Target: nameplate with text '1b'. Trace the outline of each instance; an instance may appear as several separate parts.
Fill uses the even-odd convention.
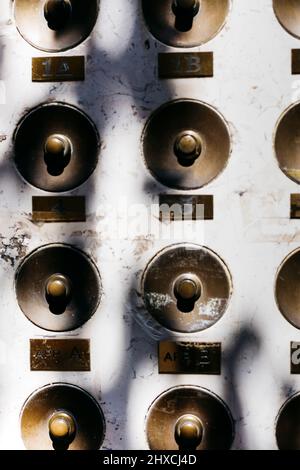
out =
[[[214,217],[214,210],[213,195],[203,195],[199,196],[191,195],[171,195],[163,194],[159,196],[159,218],[161,222],[176,221],[181,221],[212,220]]]
[[[32,82],[55,82],[78,81],[85,81],[85,56],[57,56],[55,57],[42,57],[32,58]]]
[[[208,343],[186,342],[161,341],[159,344],[159,349],[158,353],[159,357],[159,374],[196,374],[219,375],[221,374],[221,343]]]
[[[33,222],[86,222],[86,205],[84,196],[62,196],[58,197],[54,196],[46,197],[33,196],[32,201],[32,218]]]
[[[91,370],[90,359],[90,340],[86,339],[30,339],[30,363],[31,371],[70,371],[87,372]]]
[[[213,52],[182,52],[178,53],[158,53],[158,74],[160,79],[175,78],[190,78],[213,77],[214,73],[213,62]]]

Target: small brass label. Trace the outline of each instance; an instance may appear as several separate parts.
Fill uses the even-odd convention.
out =
[[[160,221],[167,221],[208,220],[212,220],[214,217],[214,209],[213,196],[211,195],[192,196],[186,195],[160,195],[159,200]]]
[[[214,73],[213,66],[213,52],[186,52],[182,53],[158,53],[158,74],[160,79],[175,78],[213,77]]]
[[[291,198],[290,203],[291,203],[290,216],[291,219],[300,219],[300,194],[291,194]]]
[[[32,201],[32,218],[33,222],[86,222],[86,210],[85,197],[81,196],[64,196],[58,197],[54,196],[46,197],[33,196]]]
[[[86,339],[30,339],[30,365],[31,371],[75,371],[82,372],[91,370],[90,361],[90,341]]]
[[[295,75],[300,74],[300,49],[292,49],[291,53],[292,57],[292,74]]]
[[[83,81],[85,78],[85,56],[58,56],[56,57],[42,57],[32,58],[32,82],[54,82],[77,81]]]
[[[290,351],[290,370],[291,374],[300,374],[300,342],[294,342],[294,341],[290,343],[291,348]]]
[[[196,374],[219,375],[221,374],[221,343],[206,343],[184,342],[179,342],[163,341],[159,343],[159,374]]]

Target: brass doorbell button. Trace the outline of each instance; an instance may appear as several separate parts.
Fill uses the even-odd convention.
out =
[[[177,299],[177,308],[182,312],[191,312],[195,307],[196,301],[200,298],[202,289],[200,281],[198,277],[190,273],[180,275],[175,281],[174,288],[174,293]]]
[[[300,450],[300,393],[298,392],[290,398],[285,402],[280,410],[277,418],[276,427],[276,435],[277,443],[279,450]]]
[[[223,450],[230,449],[234,436],[234,429],[233,422],[230,411],[222,400],[217,396],[208,390],[195,386],[179,386],[170,389],[163,393],[155,399],[149,409],[146,421],[146,431],[149,446],[151,450]]]
[[[210,40],[221,30],[225,23],[230,7],[230,0],[142,0],[142,4],[145,21],[150,31],[156,39],[170,46],[177,47],[193,47],[198,46]]]
[[[69,414],[65,412],[55,412],[49,421],[49,433],[51,438],[53,442],[60,440],[68,441],[69,445],[71,443],[75,436],[76,429],[76,425],[73,417]]]
[[[50,311],[57,314],[65,312],[67,306],[71,300],[71,281],[66,276],[59,274],[55,274],[50,276],[46,283],[45,289],[47,302],[48,302]]]
[[[275,14],[278,20],[281,25],[287,32],[296,37],[300,39],[300,3],[296,0],[273,0],[273,6]]]
[[[40,189],[51,192],[62,192],[69,191],[84,183],[93,172],[97,164],[100,144],[98,133],[94,124],[83,112],[73,106],[61,103],[49,103],[38,107],[26,114],[17,127],[14,140],[15,148],[15,163],[19,172],[27,182]]]
[[[276,278],[275,292],[277,305],[281,313],[291,324],[297,328],[300,328],[300,272],[299,268],[300,264],[300,249],[297,249],[285,258],[285,259],[279,268]]]
[[[217,322],[223,315],[227,309],[232,290],[231,276],[227,267],[217,255],[207,248],[192,244],[171,245],[155,255],[148,265],[143,275],[142,284],[142,293],[145,305],[148,311],[158,323],[167,329],[179,332],[191,333],[204,330]]]
[[[71,153],[71,145],[70,141],[67,137],[62,135],[55,134],[48,137],[45,143],[45,155],[48,155],[54,157],[60,157],[64,158]]]
[[[150,171],[157,180],[168,187],[187,190],[201,188],[217,177],[225,168],[229,159],[231,147],[230,136],[227,125],[221,115],[213,108],[201,102],[194,100],[184,99],[170,102],[162,106],[152,114],[145,127],[143,135],[143,151],[146,164]]]
[[[71,17],[72,13],[72,5],[70,0],[47,0],[44,6],[44,15],[50,29],[57,31],[62,30],[67,24]]]
[[[180,9],[190,11],[195,15],[199,9],[199,0],[174,0],[173,4],[173,8],[176,9]]]
[[[172,7],[174,13],[176,17],[175,26],[176,29],[183,32],[188,31],[192,28],[193,24],[194,17],[198,14],[199,10],[199,5],[200,7],[199,1],[195,0],[174,0]]]
[[[70,331],[83,325],[95,312],[100,302],[102,291],[100,275],[96,267],[90,258],[81,251],[69,245],[59,244],[55,244],[42,247],[34,251],[25,258],[19,267],[16,274],[16,292],[19,305],[26,317],[36,325],[46,330],[53,331]]]
[[[81,388],[67,384],[58,383],[45,386],[37,390],[28,398],[23,407],[21,414],[21,432],[25,447],[29,450],[98,450],[103,442],[105,427],[104,417],[101,408],[91,395]]]
[[[175,141],[174,150],[176,157],[177,155],[178,162],[184,166],[189,166],[193,164],[196,159],[200,156],[202,149],[202,144],[200,136],[196,132],[190,131],[182,131],[178,136]]]
[[[64,170],[70,162],[72,150],[72,145],[69,139],[65,136],[57,134],[55,134],[48,137],[45,143],[44,152],[44,157],[46,165],[47,165],[48,173],[54,175],[54,176],[62,174]]]
[[[174,290],[175,296],[176,294],[177,299],[189,301],[196,301],[200,298],[201,294],[201,284],[198,278],[192,274],[183,274],[178,277],[175,282]]]
[[[299,158],[300,146],[300,103],[297,103],[288,108],[281,117],[277,125],[275,137],[275,149],[276,155],[280,169],[284,172],[287,177],[300,184],[300,162]]]
[[[69,298],[71,290],[70,280],[67,277],[60,274],[56,274],[51,276],[50,277],[47,281],[46,288],[46,295],[51,298],[54,299],[58,299],[62,298],[66,299]]]
[[[16,25],[23,38],[34,47],[41,50],[51,52],[60,52],[75,47],[86,39],[92,31],[96,22],[98,14],[99,0],[86,0],[82,1],[74,0],[15,0],[15,5],[14,10]]]
[[[203,426],[200,420],[197,416],[191,415],[185,415],[179,418],[175,426],[175,440],[178,445],[179,449],[195,450],[200,445],[203,435]]]

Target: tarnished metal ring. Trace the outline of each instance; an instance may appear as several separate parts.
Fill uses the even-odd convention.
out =
[[[80,327],[91,318],[99,306],[102,294],[102,286],[100,274],[94,262],[84,252],[73,246],[59,243],[46,245],[38,248],[25,257],[17,269],[15,280],[16,297],[20,308],[26,317],[34,324],[48,331],[70,331]],[[59,274],[67,278],[72,286],[72,295],[60,303],[60,299],[52,303],[47,295],[46,289],[49,278],[54,274]]]
[[[220,397],[208,390],[198,386],[188,385],[180,385],[167,390],[157,397],[150,406],[146,419],[146,434],[150,450],[178,450],[178,445],[175,434],[178,420],[185,415],[192,415],[196,417],[203,426],[203,433],[196,450],[227,450],[231,448],[234,437],[234,425],[230,410]]]
[[[60,412],[65,412],[72,416],[76,424],[76,432],[71,442],[67,444],[66,449],[71,450],[98,450],[101,446],[103,442],[105,433],[105,419],[101,408],[97,402],[88,392],[77,386],[64,383],[53,383],[45,386],[33,392],[27,399],[22,407],[20,419],[22,438],[26,449],[31,450],[52,450],[55,445],[49,433],[49,422],[55,413]]]

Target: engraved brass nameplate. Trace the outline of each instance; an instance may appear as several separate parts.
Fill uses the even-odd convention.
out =
[[[32,58],[32,82],[54,82],[77,81],[83,81],[85,78],[85,56],[66,56],[62,57],[56,56],[58,57],[42,57]]]
[[[290,203],[290,218],[293,219],[300,219],[300,194],[291,194]]]
[[[292,73],[293,75],[300,74],[300,49],[292,49],[291,53],[292,59]]]
[[[221,343],[209,343],[181,342],[163,341],[159,343],[159,374],[196,374],[219,375],[221,374]]]
[[[300,374],[300,342],[296,342],[294,341],[290,343],[290,373],[293,374]]]
[[[85,196],[64,196],[58,197],[54,196],[46,197],[33,196],[32,201],[32,218],[33,222],[86,222],[86,211]]]
[[[213,64],[213,52],[202,52],[198,53],[192,52],[186,52],[182,53],[158,53],[158,74],[160,79],[175,78],[190,78],[209,77],[213,77],[214,73]]]
[[[214,217],[214,210],[213,195],[203,195],[199,196],[191,195],[164,195],[159,196],[159,208],[160,216],[159,214],[160,221],[171,221],[202,220],[212,220]]]
[[[30,339],[30,365],[31,371],[74,371],[83,372],[91,370],[90,359],[90,340],[84,339]]]

